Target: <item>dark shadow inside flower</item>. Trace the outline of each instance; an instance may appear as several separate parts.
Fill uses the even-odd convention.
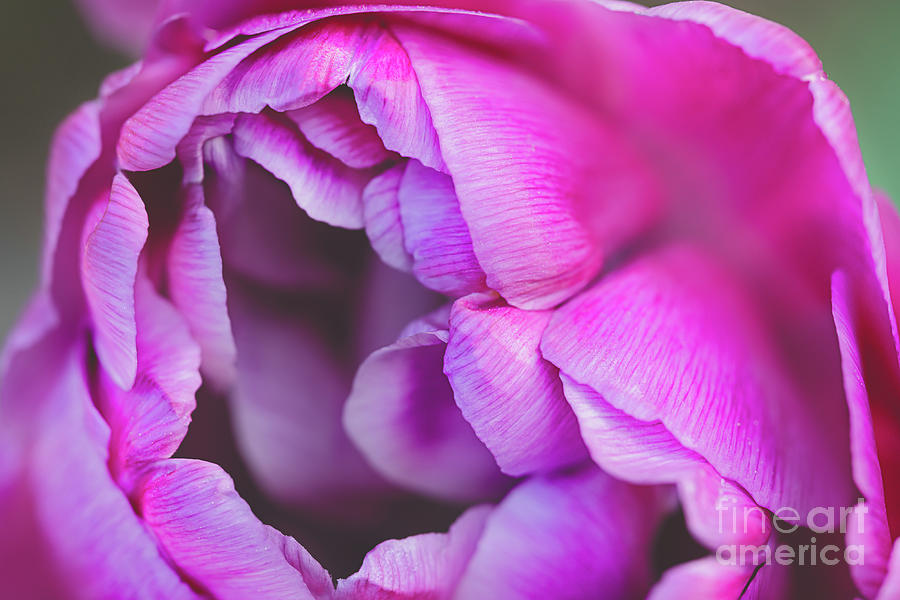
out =
[[[372,127],[360,122],[349,88],[342,86],[313,105],[284,114],[268,111],[197,120],[197,139],[181,144],[181,160],[154,171],[129,175],[147,208],[152,230],[142,257],[145,271],[157,290],[185,312],[204,350],[203,381],[189,430],[175,457],[204,459],[220,466],[234,479],[236,490],[262,521],[299,540],[337,579],[355,572],[366,553],[383,540],[447,529],[468,505],[499,499],[512,484],[462,418],[442,368],[448,318],[446,295],[423,286],[413,276],[384,264],[364,232],[350,229],[364,194],[378,194],[378,184],[397,172],[407,206],[456,202],[449,177],[386,150]],[[452,273],[449,279],[428,278],[428,265],[444,257],[429,246],[429,229],[414,224],[391,251],[380,238],[382,251],[403,253],[406,271],[423,265],[418,274],[438,290],[458,287],[457,277],[483,281],[483,274]],[[344,426],[344,403],[351,394],[356,405],[375,408],[352,417],[363,425],[352,442]],[[221,274],[196,272],[196,256],[221,256]],[[290,159],[290,176],[279,180],[279,160]],[[462,224],[438,213],[449,235]],[[401,207],[388,205],[381,216],[399,220]],[[188,160],[191,151],[199,151],[200,165]],[[311,218],[307,210],[336,225]],[[365,359],[353,390],[354,376]]]

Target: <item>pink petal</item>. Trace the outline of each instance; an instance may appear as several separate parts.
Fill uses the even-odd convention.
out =
[[[468,228],[461,214],[451,178],[444,174],[424,166],[413,158],[407,164],[398,192],[398,196],[405,246],[413,260],[413,272],[423,285],[451,296],[458,296],[485,289],[485,276],[474,255]]]
[[[267,115],[240,115],[236,121],[234,132],[235,150],[239,155],[252,159],[290,187],[296,202],[311,217],[334,226],[349,228],[360,228],[363,224],[362,201],[362,190],[366,180],[365,176],[305,142],[296,130],[275,116]]]
[[[890,600],[900,595],[900,540],[895,542],[891,556],[888,573],[878,594],[877,600]]]
[[[213,56],[176,80],[154,96],[125,122],[120,133],[117,148],[119,167],[124,170],[135,171],[152,170],[168,164],[176,155],[176,146],[189,131],[194,120],[201,112],[204,100],[214,87],[231,72],[240,61],[264,45],[282,35],[285,31],[275,30],[249,39]]]
[[[768,517],[742,489],[719,475],[702,456],[686,448],[658,421],[644,421],[636,419],[612,406],[591,388],[576,382],[566,375],[561,374],[564,390],[581,427],[581,434],[595,462],[608,473],[621,479],[640,484],[677,483],[688,529],[694,537],[712,549],[728,544],[762,545],[766,542],[772,532]]]
[[[531,478],[513,490],[489,516],[477,548],[461,580],[455,598],[581,599],[591,597],[602,589],[604,598],[642,598],[651,583],[650,556],[656,525],[662,513],[660,490],[650,487],[636,487],[614,480],[592,466],[570,474]]]
[[[349,435],[373,466],[387,478],[409,489],[438,497],[459,500],[489,498],[500,492],[506,483],[489,452],[477,438],[453,402],[452,390],[441,369],[447,336],[446,330],[416,332],[373,353],[359,368],[344,410],[344,425]]]
[[[0,560],[4,594],[16,598],[64,598],[76,590],[85,597],[118,597],[192,599],[197,597],[165,560],[128,501],[112,479],[106,465],[109,430],[93,405],[84,368],[84,350],[56,331],[12,358],[9,370],[0,377],[0,441],[0,513],[3,517],[4,533],[0,541]]]
[[[442,154],[452,175],[461,210],[472,237],[474,253],[487,276],[487,284],[514,306],[532,309],[550,307],[573,294],[598,273],[607,243],[644,224],[655,205],[653,182],[623,139],[545,82],[512,65],[407,27],[391,26],[409,56],[439,135]]]
[[[374,125],[386,148],[405,156],[415,158],[430,168],[440,171],[445,170],[437,135],[433,126],[429,107],[419,88],[419,81],[404,47],[400,44],[392,31],[381,27],[373,27],[367,33],[366,45],[353,65],[347,83],[353,89],[362,122]]]
[[[118,173],[113,181],[105,211],[86,238],[82,263],[82,279],[94,326],[96,350],[100,360],[114,382],[125,391],[133,385],[137,367],[136,331],[134,301],[134,288],[139,255],[147,238],[149,225],[146,211],[140,196],[124,175]]]
[[[724,565],[719,563],[715,557],[707,557],[678,565],[667,570],[660,581],[653,588],[646,600],[717,600],[741,598],[745,586],[753,574],[753,566],[748,567]]]
[[[310,587],[319,589],[327,575],[318,564],[308,560],[303,566],[309,571],[298,570],[296,542],[260,522],[234,490],[232,481],[218,466],[198,460],[173,459],[158,464],[147,475],[142,484],[138,509],[161,546],[187,578],[207,594],[223,600],[253,598],[261,600],[313,599]]]
[[[853,301],[853,290],[849,286],[849,279],[845,273],[837,272],[833,278],[832,297],[834,320],[842,358],[842,369],[850,422],[850,441],[854,480],[866,501],[864,507],[855,507],[866,512],[848,520],[847,543],[865,547],[865,562],[861,565],[851,565],[851,572],[860,591],[867,597],[875,597],[887,573],[892,541],[885,501],[885,491],[870,402],[877,407],[896,402],[897,390],[883,387],[883,381],[871,380],[867,383],[864,368],[864,353],[873,349],[862,346],[857,330],[861,329],[859,311]]]
[[[84,104],[64,120],[57,130],[52,141],[47,171],[44,232],[45,242],[42,261],[44,283],[49,282],[52,276],[51,270],[63,220],[71,198],[75,193],[82,178],[93,163],[99,158],[101,151],[99,102],[90,102]]]
[[[177,158],[184,172],[183,177],[185,183],[202,183],[204,176],[204,146],[209,140],[232,133],[236,115],[227,113],[218,115],[197,117],[186,135],[178,144],[176,150]]]
[[[402,163],[392,167],[383,173],[373,178],[366,187],[363,194],[365,228],[372,247],[384,262],[396,269],[408,272],[412,270],[413,260],[406,248],[399,204],[399,191],[408,163]]]
[[[170,244],[167,260],[168,289],[171,299],[186,320],[193,336],[202,350],[204,375],[221,389],[225,389],[234,379],[234,365],[236,352],[226,305],[226,291],[222,273],[222,261],[214,214],[204,205],[202,188],[195,184],[186,188],[181,218]]]
[[[453,525],[447,533],[428,533],[399,540],[389,540],[381,543],[368,553],[359,571],[347,579],[339,581],[336,599],[359,600],[404,600],[410,598],[449,598],[474,552],[490,511],[489,507],[475,507],[465,512]]]
[[[587,456],[576,421],[564,397],[557,368],[543,359],[538,348],[541,336],[551,316],[549,311],[524,311],[508,306],[491,295],[474,295],[454,302],[450,323],[450,334],[444,364],[458,406],[479,437],[491,451],[504,473],[515,476],[550,470],[582,460]]]
[[[702,456],[723,477],[743,487],[763,507],[792,506],[802,514],[816,506],[849,506],[854,498],[847,448],[832,441],[846,437],[847,426],[839,394],[817,396],[784,373],[777,347],[765,332],[772,331],[735,279],[694,250],[676,246],[636,261],[602,279],[599,284],[558,310],[545,332],[541,347],[544,356],[574,380],[591,387],[612,406],[641,421],[660,421],[680,444]],[[809,465],[825,465],[829,468],[811,470]]]
[[[200,350],[192,338],[182,317],[168,301],[158,296],[149,280],[141,276],[136,285],[136,307],[138,362],[138,374],[133,388],[123,392],[106,377],[101,376],[99,404],[103,416],[111,428],[109,468],[119,484],[128,494],[133,492],[135,479],[146,465],[172,456],[186,435],[191,414],[195,407],[195,394],[201,383],[199,371]]]
[[[385,148],[374,127],[363,123],[360,119],[352,93],[347,87],[340,87],[313,104],[287,113],[310,143],[337,158],[350,167],[364,169],[378,165],[392,156]]]

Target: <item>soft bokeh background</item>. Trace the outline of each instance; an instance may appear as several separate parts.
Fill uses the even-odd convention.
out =
[[[56,124],[82,101],[92,98],[103,75],[128,63],[128,59],[98,45],[92,39],[69,0],[44,0],[27,2],[6,2],[3,7],[5,30],[0,39],[0,73],[3,91],[0,95],[0,180],[3,184],[0,205],[0,338],[5,336],[36,283],[42,216],[44,172],[48,144]],[[894,199],[900,199],[900,118],[897,113],[900,96],[900,37],[895,33],[900,19],[900,0],[733,0],[728,4],[785,24],[806,38],[818,51],[831,78],[840,84],[851,100],[869,173],[873,184],[888,191]]]

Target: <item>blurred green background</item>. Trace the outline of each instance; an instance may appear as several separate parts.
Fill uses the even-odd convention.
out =
[[[4,135],[0,150],[0,180],[4,181],[0,212],[0,337],[4,337],[36,283],[41,228],[45,162],[49,140],[57,123],[79,103],[93,97],[104,74],[128,63],[126,58],[104,48],[92,40],[70,0],[43,0],[28,2],[6,2],[3,8],[6,30],[0,38],[0,72],[4,88],[0,98],[0,130]],[[900,0],[734,0],[728,4],[785,24],[807,39],[818,51],[831,78],[840,84],[851,100],[865,160],[873,184],[888,191],[894,199],[900,199],[900,118],[896,115],[900,90],[900,35],[896,35],[900,17]]]

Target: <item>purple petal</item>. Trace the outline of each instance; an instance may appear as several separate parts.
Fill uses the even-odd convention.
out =
[[[429,533],[398,540],[389,540],[381,543],[367,554],[359,571],[347,579],[339,581],[335,600],[402,600],[410,598],[450,598],[473,553],[484,528],[485,520],[491,511],[489,507],[475,507],[465,512],[453,525],[447,533]]]
[[[199,371],[200,350],[192,338],[182,317],[168,301],[158,296],[148,279],[142,277],[138,280],[135,293],[137,324],[138,374],[133,388],[123,392],[106,377],[101,376],[100,408],[112,431],[110,446],[110,469],[119,484],[128,494],[133,492],[135,478],[147,464],[171,457],[186,435],[191,414],[195,407],[195,394],[201,383]]]
[[[0,570],[4,583],[4,593],[16,598],[46,597],[56,598],[69,597],[74,589],[87,598],[114,597],[193,599],[197,597],[168,564],[126,498],[111,477],[106,465],[109,430],[92,403],[84,366],[84,351],[57,333],[13,357],[9,371],[3,374],[0,402],[0,509],[4,522],[4,533],[0,542]]]
[[[218,466],[198,460],[174,459],[157,464],[147,475],[142,484],[138,509],[166,553],[193,584],[205,593],[224,600],[243,600],[249,597],[262,600],[314,599],[310,586],[319,590],[326,575],[319,565],[312,560],[301,564],[309,571],[298,570],[296,542],[260,522],[234,490],[232,481]]]
[[[286,113],[289,118],[295,122],[302,133],[311,144],[329,153],[350,167],[364,169],[378,165],[392,156],[385,148],[374,127],[363,123],[360,119],[353,96],[349,89],[340,87],[311,105]]]
[[[602,590],[605,599],[643,598],[651,583],[650,556],[656,526],[662,513],[659,488],[632,486],[615,480],[593,467],[569,474],[532,478],[515,488],[488,517],[482,537],[457,589],[456,598],[580,599],[590,597]]]
[[[461,214],[451,178],[447,175],[424,166],[413,158],[407,164],[398,192],[398,197],[405,247],[412,257],[414,275],[427,287],[451,296],[459,296],[485,289],[485,276],[474,255],[468,228]]]
[[[234,378],[235,347],[226,305],[226,291],[222,273],[222,261],[214,214],[204,205],[202,188],[195,184],[186,188],[182,216],[170,244],[167,260],[168,290],[172,301],[185,318],[194,338],[200,346],[203,357],[203,371],[210,381],[221,389],[225,389]]]
[[[159,92],[125,122],[120,133],[117,148],[120,169],[131,171],[142,171],[155,169],[165,165],[175,158],[177,145],[189,131],[196,116],[200,114],[204,100],[214,87],[231,72],[239,62],[259,48],[282,35],[284,31],[276,30],[251,38],[223,51],[200,64]]]
[[[660,581],[653,588],[646,600],[711,600],[736,599],[740,598],[745,586],[753,574],[753,567],[741,567],[720,564],[715,557],[707,557],[678,565],[667,570]]]
[[[438,497],[460,500],[490,498],[502,490],[506,483],[490,453],[478,439],[453,402],[452,390],[441,369],[447,336],[446,330],[415,333],[375,352],[360,366],[344,410],[344,425],[349,435],[374,467],[387,478],[409,489]]]
[[[879,592],[876,600],[890,600],[900,596],[900,540],[895,542],[891,556],[888,573]]]
[[[576,382],[566,375],[561,374],[566,399],[570,402],[581,427],[581,434],[595,462],[610,474],[627,481],[642,484],[677,483],[688,529],[700,541],[713,550],[723,544],[765,544],[771,531],[767,515],[734,483],[723,478],[697,453],[684,447],[659,421],[644,421],[636,419],[612,406],[591,388]]]
[[[399,203],[399,191],[408,163],[405,162],[394,166],[371,180],[364,190],[363,197],[365,229],[372,247],[384,262],[396,269],[408,272],[412,270],[413,258],[406,249]]]
[[[479,437],[491,451],[504,473],[515,476],[551,470],[587,458],[575,418],[565,399],[556,367],[544,360],[538,349],[541,336],[551,316],[549,311],[523,311],[506,305],[495,296],[475,295],[454,302],[450,323],[450,334],[444,364],[458,406]]]
[[[133,385],[137,367],[136,331],[134,301],[134,288],[139,255],[147,238],[149,225],[146,211],[140,196],[124,175],[117,173],[110,188],[108,204],[93,229],[87,229],[82,266],[82,280],[94,325],[95,343],[98,357],[114,382],[125,391]],[[86,224],[89,228],[95,220],[90,218]]]
[[[347,83],[353,89],[360,116],[364,122],[375,126],[386,148],[405,156],[415,158],[430,168],[440,171],[446,170],[428,105],[419,88],[419,81],[405,49],[390,30],[380,27],[372,27],[367,32],[366,45],[353,65]]]
[[[816,396],[785,374],[774,342],[763,333],[771,330],[734,278],[696,251],[676,246],[637,261],[605,277],[599,284],[558,310],[544,334],[541,353],[575,381],[590,386],[614,407],[641,421],[659,421],[684,447],[703,456],[720,475],[742,486],[762,507],[792,506],[802,514],[816,506],[849,506],[854,498],[847,449],[833,440],[846,437],[847,425],[840,395]],[[827,469],[810,470],[810,465],[828,465]]]
[[[201,183],[204,177],[204,146],[209,140],[232,133],[236,115],[227,113],[210,116],[200,116],[195,119],[189,131],[177,145],[176,152],[178,160],[184,172],[183,179],[186,184]]]
[[[393,25],[392,29],[408,53],[440,138],[441,149],[454,183],[462,214],[471,232],[475,256],[487,275],[487,284],[513,305],[523,308],[546,308],[560,302],[585,285],[599,270],[607,241],[600,234],[616,239],[643,223],[655,203],[652,178],[647,177],[646,169],[635,161],[628,145],[575,103],[524,70],[416,30]],[[620,208],[614,217],[610,213],[625,204],[630,208],[626,215]]]
[[[296,129],[272,115],[245,115],[238,116],[234,127],[235,150],[239,155],[252,159],[290,187],[296,202],[312,218],[338,227],[359,228],[363,227],[362,192],[365,181],[365,176],[305,142]]]
[[[101,154],[99,102],[90,102],[84,104],[64,120],[57,130],[52,141],[47,172],[44,233],[45,239],[42,262],[44,283],[49,282],[52,275],[51,271],[58,239],[66,210],[72,197],[75,193],[82,178],[88,169]]]

